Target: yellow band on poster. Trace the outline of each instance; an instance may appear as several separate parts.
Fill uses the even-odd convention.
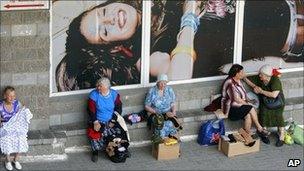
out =
[[[180,53],[184,53],[189,54],[192,58],[194,62],[196,59],[196,53],[192,47],[186,46],[177,46],[171,53],[170,57],[171,61],[172,59],[175,55],[175,54]]]

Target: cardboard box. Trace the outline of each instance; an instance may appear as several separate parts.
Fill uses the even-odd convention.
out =
[[[255,143],[252,147],[246,146],[245,145],[243,142],[239,142],[231,143],[229,141],[225,141],[221,136],[218,147],[218,150],[223,152],[223,153],[229,157],[232,157],[238,155],[250,153],[257,152],[260,150],[260,139],[255,139],[256,142]]]
[[[153,157],[154,157],[158,160],[166,160],[175,159],[179,158],[180,154],[180,145],[179,143],[172,145],[170,145],[168,146],[163,143],[159,144],[152,145],[152,153]]]

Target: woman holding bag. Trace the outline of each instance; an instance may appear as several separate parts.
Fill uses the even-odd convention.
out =
[[[259,120],[264,127],[278,127],[278,133],[279,131],[278,139],[276,143],[277,147],[283,146],[284,142],[284,128],[285,124],[284,121],[283,114],[285,103],[281,82],[278,76],[277,77],[278,72],[269,65],[263,65],[259,71],[259,75],[248,77],[250,78],[244,78],[244,81],[253,89],[255,93],[259,95],[260,99],[259,114]],[[277,102],[269,103],[267,99],[272,99]],[[278,102],[279,99],[282,102]]]

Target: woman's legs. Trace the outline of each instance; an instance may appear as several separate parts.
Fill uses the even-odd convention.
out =
[[[11,154],[7,154],[6,156],[7,162],[11,162],[10,155]]]
[[[260,136],[262,141],[266,144],[269,144],[270,142],[269,137],[268,139],[269,132],[264,129],[259,122],[258,119],[256,110],[253,108],[252,108],[249,113],[253,122],[254,122],[255,126],[256,126],[258,135]]]
[[[258,131],[261,132],[264,130],[262,126],[260,124],[258,120],[257,113],[254,108],[252,108],[249,113],[253,122],[255,125]]]
[[[284,127],[278,127],[279,136],[279,140],[284,141],[284,140],[285,136],[284,138],[285,131]]]
[[[276,146],[279,147],[283,146],[284,142],[284,134],[285,132],[284,127],[278,127],[278,139],[276,143]]]
[[[91,160],[94,162],[97,162],[98,160],[98,151],[103,150],[104,148],[104,144],[105,146],[103,139],[101,138],[98,140],[90,140],[92,152],[92,156]]]
[[[177,129],[175,128],[173,123],[171,123],[173,122],[168,120],[164,122],[164,126],[163,127],[160,131],[160,135],[162,139],[163,138],[170,136],[169,135],[173,136],[177,134]]]
[[[14,169],[13,168],[10,157],[10,154],[7,154],[6,156],[7,162],[5,164],[6,169],[10,171]]]
[[[22,167],[19,161],[18,162],[20,155],[20,153],[15,153],[15,156],[14,161],[13,161],[17,170],[21,170],[22,168]]]
[[[252,119],[250,114],[247,114],[244,119],[245,120],[244,123],[244,128],[248,134],[251,134],[251,131],[250,131],[252,123]]]
[[[14,161],[18,161],[20,157],[20,153],[15,153],[15,156]]]

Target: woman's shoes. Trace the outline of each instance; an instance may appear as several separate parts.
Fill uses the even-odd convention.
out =
[[[284,140],[281,140],[285,138],[284,137],[280,137],[279,133],[278,135],[277,133],[277,140],[275,145],[277,146],[275,147],[280,147],[284,145]]]
[[[5,167],[8,171],[12,171],[13,169],[13,167],[12,162],[7,162],[5,163]],[[14,164],[16,169],[19,170],[23,169],[22,168],[22,164],[21,166],[20,162],[16,161],[13,161]]]
[[[256,141],[253,141],[249,143],[245,143],[245,146],[249,146],[250,147],[254,146],[254,145]]]
[[[283,141],[279,139],[278,139],[275,145],[277,146],[275,147],[280,147],[284,145],[284,141]]]
[[[268,137],[266,136],[262,136],[264,137],[261,137],[262,142],[266,144],[270,144],[270,141]]]
[[[92,154],[92,158],[91,159],[94,163],[98,161],[98,151],[93,151]]]
[[[260,134],[262,136],[269,136],[270,134],[270,132],[265,129],[264,129],[261,131],[257,130],[258,136]]]
[[[14,162],[13,162],[15,166],[15,167],[17,170],[21,170],[22,168],[21,164],[17,161],[16,161]]]
[[[11,162],[7,162],[5,163],[5,167],[8,171],[12,171],[13,169],[12,163]]]
[[[258,131],[257,129],[257,133],[260,138],[261,138],[262,142],[266,144],[270,144],[270,139],[269,141],[268,135],[270,135],[270,132],[266,131],[268,130],[263,129],[262,131]]]

